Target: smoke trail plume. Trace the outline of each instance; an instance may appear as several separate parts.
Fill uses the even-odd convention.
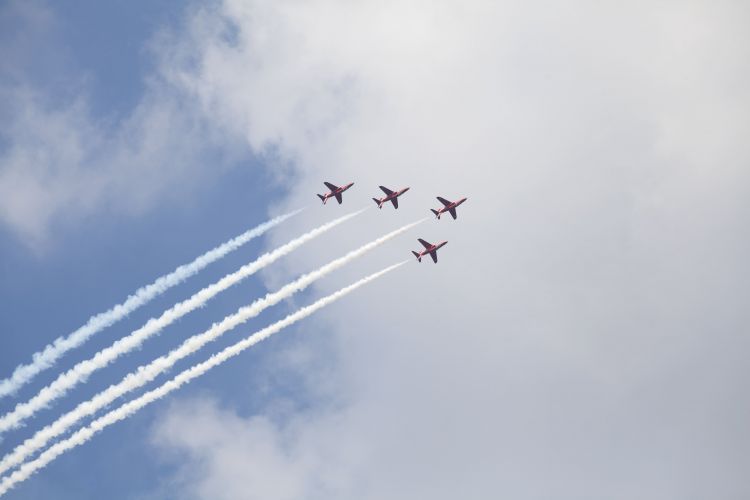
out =
[[[22,422],[57,398],[61,397],[95,371],[106,366],[120,356],[139,346],[148,338],[156,334],[163,328],[189,312],[203,305],[214,296],[241,281],[307,242],[340,224],[362,213],[363,209],[344,216],[322,225],[268,253],[264,254],[253,262],[242,267],[237,271],[224,277],[217,282],[195,293],[192,297],[173,306],[156,319],[152,318],[145,325],[113,343],[112,345],[98,352],[91,358],[81,362],[62,374],[52,383],[40,390],[38,394],[25,403],[20,403],[10,412],[0,418],[0,433],[20,426]]]
[[[18,469],[0,482],[0,497],[38,470],[44,467],[63,453],[86,442],[99,432],[111,425],[126,418],[151,403],[162,398],[183,385],[202,375],[211,369],[236,356],[252,346],[337,300],[369,282],[374,280],[408,262],[403,261],[366,277],[323,298],[308,306],[304,307],[233,345],[228,347],[204,361],[187,369],[159,387],[148,392],[93,421],[90,425],[79,430],[67,439],[54,444],[33,461],[25,463]]]
[[[126,393],[140,387],[153,380],[180,360],[195,352],[206,344],[218,338],[226,332],[261,313],[265,309],[281,301],[302,290],[319,279],[421,223],[425,219],[406,225],[366,244],[286,285],[277,291],[255,301],[251,305],[243,307],[202,333],[189,338],[169,353],[156,359],[124,377],[122,381],[107,388],[89,400],[79,404],[76,408],[62,416],[54,422],[40,430],[13,450],[0,461],[0,474],[21,463],[33,453],[43,447],[52,439],[62,434],[78,421],[105,407]]]
[[[275,218],[247,231],[200,256],[190,263],[180,266],[170,273],[160,277],[152,283],[139,289],[122,303],[92,317],[84,325],[65,337],[59,337],[41,351],[34,354],[30,363],[17,366],[11,376],[0,381],[0,398],[13,394],[38,374],[53,365],[63,354],[81,345],[98,332],[118,321],[159,295],[197,273],[211,263],[221,258],[303,210],[298,210]]]

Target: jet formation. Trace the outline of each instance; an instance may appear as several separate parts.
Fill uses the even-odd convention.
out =
[[[436,198],[443,206],[438,209],[429,209],[439,220],[441,215],[448,212],[455,221],[457,217],[456,208],[467,200],[466,196],[454,202],[439,196]],[[407,187],[395,191],[383,186],[379,186],[385,195],[383,198],[371,198],[377,205],[379,209],[382,209],[383,205],[390,201],[395,209],[398,209],[398,198],[411,188]],[[445,240],[437,244],[430,243],[423,239],[418,238],[419,243],[423,244],[424,250],[420,251],[411,251],[419,263],[425,255],[429,255],[436,264],[438,260],[437,251],[448,243]],[[335,197],[340,205],[342,202],[342,193],[355,184],[352,182],[340,187],[328,182],[324,182],[325,186],[331,191],[323,195],[319,194],[317,195],[325,206],[327,199]]]

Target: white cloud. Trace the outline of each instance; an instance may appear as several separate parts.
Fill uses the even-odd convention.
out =
[[[114,125],[92,117],[82,96],[69,103],[51,105],[35,91],[18,87],[2,92],[13,106],[5,133],[9,147],[0,154],[0,219],[32,247],[42,248],[53,232],[52,225],[76,222],[101,211],[129,214],[138,214],[152,208],[159,199],[179,199],[211,172],[205,161],[215,144],[200,122],[186,110],[179,98],[158,88],[152,88],[128,118]]]
[[[140,214],[153,208],[159,200],[183,199],[201,181],[220,172],[227,155],[236,153],[232,139],[219,136],[207,127],[181,92],[155,75],[148,75],[140,101],[121,118],[95,115],[90,109],[85,75],[61,76],[50,70],[51,75],[35,75],[33,60],[44,66],[46,58],[57,59],[50,64],[61,73],[72,73],[64,61],[73,59],[56,36],[58,26],[51,12],[38,6],[30,7],[15,3],[4,11],[6,22],[19,24],[24,28],[11,30],[17,34],[2,52],[10,58],[0,66],[0,94],[3,118],[0,128],[0,222],[13,231],[32,248],[42,250],[57,227],[78,223],[98,213]],[[36,40],[29,40],[26,31],[34,33]]]
[[[290,262],[284,272],[298,273],[386,228],[426,214],[436,196],[469,196],[456,221],[442,220],[420,230],[423,238],[449,240],[438,265],[423,263],[374,285],[321,317],[334,336],[336,366],[318,395],[322,408],[294,416],[293,431],[258,417],[247,422],[215,409],[203,414],[204,433],[220,432],[228,421],[239,436],[249,436],[240,448],[179,432],[179,424],[197,411],[176,406],[156,431],[164,447],[190,450],[195,463],[232,463],[193,471],[184,486],[198,498],[220,498],[223,490],[248,498],[300,498],[734,498],[748,494],[743,472],[749,462],[750,436],[745,430],[747,366],[741,354],[748,349],[746,295],[750,174],[749,121],[747,6],[731,2],[594,3],[448,2],[227,2],[216,9],[195,11],[189,35],[173,44],[163,60],[165,79],[193,94],[216,126],[244,136],[254,149],[278,154],[294,181],[285,208],[309,201],[322,180],[358,183],[344,196],[349,207],[369,202],[380,184],[411,187],[398,210],[369,211],[363,223]],[[335,287],[361,274],[371,262],[349,268],[325,287]],[[401,258],[415,242],[403,240],[374,260]],[[313,381],[321,378],[315,362],[296,367]],[[320,331],[300,340],[313,353]],[[279,239],[300,230],[291,223]]]

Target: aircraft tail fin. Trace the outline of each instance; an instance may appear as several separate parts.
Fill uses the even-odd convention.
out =
[[[319,194],[317,194],[317,195],[324,204],[325,204],[326,199],[323,195]]]
[[[412,252],[417,259],[419,263],[420,261],[421,263],[421,257],[419,253],[415,251],[412,251]]]
[[[435,215],[438,219],[440,218],[440,214],[437,210],[433,209],[430,209],[432,213],[436,214]]]
[[[380,200],[376,198],[372,198],[372,199],[378,206],[378,208],[382,208],[382,204],[381,200]]]

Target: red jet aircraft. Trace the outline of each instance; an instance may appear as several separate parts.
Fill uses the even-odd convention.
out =
[[[437,199],[445,206],[437,210],[431,208],[431,210],[436,216],[439,220],[442,213],[449,212],[455,221],[457,217],[456,208],[468,199],[465,197],[455,202],[452,202],[438,196]]]
[[[444,246],[448,241],[444,241],[436,245],[434,245],[420,238],[418,240],[425,248],[425,250],[421,252],[412,251],[412,252],[420,263],[422,258],[422,257],[428,254],[430,255],[434,263],[437,263],[437,250]]]
[[[354,183],[352,182],[344,186],[340,187],[328,182],[323,182],[330,190],[330,192],[324,195],[318,194],[317,195],[321,200],[324,205],[328,199],[334,196],[340,205],[342,202],[342,193],[351,187]]]
[[[402,189],[395,192],[383,186],[379,186],[380,188],[386,195],[385,197],[380,199],[376,198],[371,198],[378,204],[378,208],[382,209],[383,204],[387,202],[387,201],[391,201],[395,209],[398,209],[398,197],[406,192],[411,188],[407,187]]]

